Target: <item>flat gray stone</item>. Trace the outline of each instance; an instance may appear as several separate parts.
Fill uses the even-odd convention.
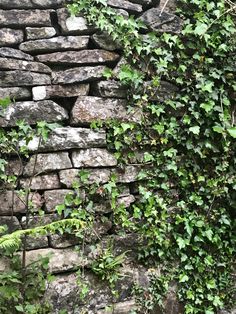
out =
[[[124,169],[116,169],[111,172],[116,175],[116,179],[118,183],[129,183],[134,182],[138,180],[138,174],[140,173],[141,169],[141,167],[139,166],[127,165],[129,166],[125,166]]]
[[[18,70],[34,72],[43,73],[51,73],[51,69],[47,66],[44,64],[39,62],[35,62],[23,60],[19,60],[12,58],[1,58],[0,56],[0,69],[7,70]]]
[[[47,39],[52,37],[56,35],[56,31],[54,27],[26,27],[26,34],[27,40],[28,40]]]
[[[140,20],[144,22],[148,27],[150,30],[155,31],[165,32],[178,33],[181,31],[182,27],[182,23],[181,19],[177,16],[173,14],[163,11],[161,15],[161,10],[158,8],[151,8],[141,15]]]
[[[62,121],[68,119],[68,114],[66,110],[54,102],[50,100],[41,101],[35,102],[31,101],[19,102],[13,103],[5,109],[0,117],[0,126],[3,127],[15,126],[18,120],[24,119],[26,123],[28,123],[32,125],[37,123],[39,121],[43,120],[47,122],[57,122]]]
[[[23,171],[23,161],[19,158],[14,158],[8,161],[7,160],[7,164],[5,168],[5,173],[10,176],[15,175],[13,176],[18,176],[22,175]]]
[[[108,152],[106,149],[96,148],[92,148],[88,149],[77,151],[72,152],[72,160],[73,166],[77,168],[84,167],[103,167],[116,166],[117,164],[117,160],[112,153]]]
[[[62,8],[57,10],[58,22],[61,28],[62,33],[67,35],[70,34],[89,34],[95,31],[94,27],[90,26],[87,21],[83,16],[71,16],[66,8]]]
[[[86,262],[85,258],[81,257],[74,249],[67,248],[69,249],[61,249],[57,250],[52,248],[49,248],[45,249],[33,250],[26,253],[26,265],[28,265],[33,262],[37,261],[40,257],[40,256],[45,257],[50,256],[49,263],[49,271],[54,274],[57,273],[61,273],[63,272],[76,270],[82,266],[86,266],[87,262]]]
[[[28,41],[23,43],[19,45],[20,50],[27,52],[34,53],[57,51],[74,50],[83,49],[87,48],[89,37],[87,36],[57,36],[59,37],[55,37],[47,39],[43,39]]]
[[[29,9],[40,8],[44,9],[47,8],[51,8],[55,9],[56,8],[64,5],[65,4],[65,0],[20,0],[1,0],[0,4],[0,8],[7,9]]]
[[[45,211],[48,213],[56,212],[55,211],[56,206],[64,203],[64,199],[67,194],[72,193],[73,193],[73,190],[69,189],[60,189],[58,190],[45,191],[44,193],[45,205]]]
[[[29,88],[21,87],[11,87],[9,88],[0,88],[0,99],[7,98],[5,97],[10,97],[11,99],[20,100],[26,100],[31,99],[32,93],[31,95],[31,91]]]
[[[32,91],[34,100],[41,100],[53,98],[64,97],[73,97],[84,96],[88,95],[90,86],[88,85],[90,84],[78,84],[76,85],[53,85],[41,86],[33,87]],[[1,94],[1,88],[0,90],[0,96]]]
[[[177,0],[169,0],[166,4],[166,0],[160,0],[160,2],[158,7],[160,10],[166,11],[164,12],[174,13],[176,9],[177,5]],[[165,4],[165,8],[164,6]],[[163,9],[164,7],[164,10]]]
[[[26,197],[21,197],[17,191],[12,191],[6,190],[8,191],[2,191],[0,194],[0,215],[3,215],[10,216],[15,213],[25,213],[26,211],[25,205],[26,199]],[[29,198],[32,202],[33,207],[33,211],[36,211],[42,206],[43,202],[41,195],[37,193],[30,193]],[[29,186],[24,186],[27,187]]]
[[[93,64],[108,63],[117,61],[120,57],[118,54],[104,50],[96,49],[91,50],[71,51],[61,52],[57,52],[48,54],[40,55],[39,55],[35,58],[39,61],[44,63],[55,64],[69,64],[80,65]]]
[[[161,81],[159,86],[154,88],[152,86],[151,91],[150,99],[154,101],[160,101],[162,102],[169,99],[173,98],[175,94],[179,91],[179,88],[173,84],[166,81]],[[148,82],[146,83],[147,87],[147,93],[149,92],[148,87],[150,83]]]
[[[142,6],[138,4],[134,3],[124,0],[108,0],[107,3],[110,6],[116,8],[120,8],[128,11],[134,13],[141,13],[142,11]]]
[[[22,30],[17,29],[5,28],[1,28],[0,31],[0,47],[7,46],[13,46],[23,42],[24,38],[24,34]]]
[[[117,43],[118,42],[113,41],[111,35],[109,35],[105,33],[100,33],[100,32],[92,35],[92,37],[91,37],[96,46],[103,49],[110,51],[113,51],[119,49],[123,48]]]
[[[30,151],[57,151],[71,149],[83,148],[98,147],[102,147],[106,146],[106,134],[104,130],[95,131],[85,128],[61,127],[62,128],[57,128],[51,131],[47,141],[43,143],[42,142],[39,148],[39,138],[35,138],[29,142],[27,146]],[[25,145],[23,142],[20,144]]]
[[[0,10],[0,26],[22,27],[23,26],[51,26],[50,10]]]
[[[0,87],[11,87],[28,86],[49,85],[51,84],[51,76],[47,74],[43,74],[39,73],[24,71],[20,70],[16,70],[14,71],[0,71]]]
[[[108,99],[96,97],[88,96],[79,97],[78,98],[72,110],[71,115],[71,124],[76,125],[82,123],[86,123],[88,124],[94,121],[106,121],[110,119],[116,119],[124,121],[131,121],[136,122],[141,119],[140,111],[136,109],[135,113],[128,113],[126,107],[127,101],[120,99]]]
[[[114,80],[108,80],[104,81],[100,81],[93,84],[92,92],[94,96],[96,96],[108,98],[127,98],[127,87],[126,87],[119,82]]]
[[[60,183],[57,174],[47,174],[49,175],[44,175],[33,177],[31,184],[31,189],[34,190],[49,190],[56,189],[60,188]],[[30,180],[30,178],[20,179],[20,185],[22,188],[26,188],[29,186],[31,178]]]
[[[84,82],[95,81],[103,78],[103,74],[106,67],[104,66],[93,66],[95,67],[89,66],[85,66],[83,67],[79,67],[62,71],[54,72],[53,75],[53,84],[68,84]]]
[[[6,225],[8,229],[7,228],[7,233],[11,233],[22,228],[21,227],[19,220],[18,221],[17,217],[13,216],[12,217],[6,216],[0,216],[0,226]]]
[[[25,53],[17,49],[7,47],[3,47],[1,48],[0,49],[0,57],[13,58],[23,60],[32,61],[35,59],[30,55]]]
[[[67,187],[68,188],[72,188],[74,182],[78,182],[79,180],[79,169],[70,169],[66,170],[61,170],[59,173],[60,181],[62,185]],[[93,183],[104,183],[108,182],[110,178],[111,172],[109,169],[88,169],[89,172],[88,183],[92,184]]]
[[[26,176],[32,176],[36,174],[40,174],[46,172],[65,169],[72,168],[72,165],[69,157],[69,153],[67,152],[59,152],[55,153],[39,154],[31,156],[29,161],[26,165],[23,174]]]

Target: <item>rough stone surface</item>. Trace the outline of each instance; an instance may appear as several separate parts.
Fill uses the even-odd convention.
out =
[[[107,2],[109,6],[116,8],[119,8],[124,9],[133,13],[138,13],[142,12],[142,6],[125,0],[108,0]]]
[[[63,71],[59,71],[54,73],[53,84],[68,84],[84,82],[95,81],[103,78],[103,74],[105,69],[105,66],[93,66],[95,67],[89,66],[83,66],[85,67],[81,67],[70,69]]]
[[[158,8],[151,8],[143,14],[140,18],[144,23],[148,25],[149,29],[153,31],[166,32],[170,32],[179,33],[181,30],[181,19],[175,15],[164,11],[160,16],[161,10]]]
[[[22,179],[20,181],[20,185],[23,189],[24,188],[28,187],[31,182],[31,189],[34,190],[49,190],[56,189],[60,188],[60,183],[57,174],[50,174],[46,175],[43,175],[35,177],[33,177],[32,182],[30,178]]]
[[[0,56],[0,69],[9,70],[19,70],[35,72],[44,73],[51,73],[51,69],[49,67],[42,63],[29,61],[23,60],[19,60],[12,58],[1,58]]]
[[[160,86],[155,89],[157,90],[152,91],[152,95],[150,95],[150,98],[154,101],[160,101],[162,102],[168,99],[170,99],[177,93],[179,89],[174,85],[166,81],[161,81],[160,84]],[[147,84],[147,94],[148,92],[148,82]]]
[[[13,46],[18,44],[22,42],[23,42],[24,35],[22,30],[7,28],[1,28],[0,31],[0,47],[5,46]]]
[[[30,55],[25,53],[17,49],[7,47],[4,47],[0,48],[0,57],[5,57],[18,59],[23,60],[32,61],[35,59]]]
[[[48,213],[54,212],[56,206],[64,203],[64,199],[66,195],[72,192],[73,194],[73,190],[67,189],[61,189],[59,190],[45,191],[44,195],[45,203],[45,211]]]
[[[71,115],[71,124],[76,125],[80,123],[90,123],[97,120],[104,121],[111,119],[118,119],[124,121],[131,121],[135,122],[139,121],[141,117],[140,115],[140,111],[136,109],[135,111],[128,114],[126,107],[126,101],[121,99],[107,99],[96,97],[87,96],[83,97],[78,97],[78,98],[72,110]]]
[[[28,27],[27,26],[26,31],[27,40],[47,39],[52,37],[56,35],[56,31],[54,27]]]
[[[0,86],[3,87],[9,87],[26,86],[47,85],[51,84],[51,79],[50,75],[46,74],[37,73],[25,71],[17,70],[13,71],[0,71]]]
[[[97,132],[86,128],[61,127],[55,129],[50,133],[47,141],[43,143],[39,146],[39,139],[35,138],[29,142],[28,147],[29,151],[53,151],[71,149],[81,148],[98,147],[104,147],[106,144],[106,136],[105,132],[101,130]],[[23,142],[22,145],[26,145]]]
[[[108,152],[106,149],[92,148],[90,149],[89,149],[77,151],[72,152],[72,160],[73,166],[77,168],[84,167],[97,167],[116,166],[117,164],[117,160],[112,153]]]
[[[31,156],[30,160],[29,161],[26,165],[24,169],[24,175],[27,176],[32,176],[36,174],[40,174],[44,172],[46,172],[63,169],[72,168],[72,165],[69,156],[68,152],[59,152],[57,153],[39,154]]]
[[[48,122],[62,121],[68,119],[68,114],[66,110],[54,102],[50,100],[41,101],[35,102],[31,101],[19,102],[14,103],[8,106],[4,111],[0,117],[0,126],[5,127],[10,126],[14,126],[18,120],[24,119],[27,123],[31,124],[35,124],[43,119]]]
[[[17,159],[13,158],[15,159],[8,160],[8,164],[6,166],[5,170],[7,175],[13,175],[17,176],[22,175],[23,171],[23,164],[22,160],[18,159],[20,158]]]
[[[23,51],[33,53],[56,51],[71,50],[75,49],[73,50],[83,49],[87,47],[89,38],[86,36],[68,36],[66,37],[62,36],[58,36],[60,37],[56,37],[47,39],[42,39],[30,41],[25,42],[21,44],[19,48]],[[43,59],[43,57],[40,58]],[[58,56],[60,55],[59,53]]]
[[[101,81],[94,84],[92,89],[93,95],[101,97],[110,98],[126,98],[127,96],[127,88],[119,82],[118,82],[114,80],[109,80],[111,81]]]
[[[99,310],[98,309],[97,314],[127,314],[131,313],[132,309],[134,311],[136,308],[135,300],[130,300],[123,302],[115,303],[112,309],[107,309]]]
[[[135,201],[135,197],[133,195],[129,194],[124,196],[118,197],[117,202],[117,206],[122,205],[126,208],[130,207],[131,204]],[[110,202],[106,201],[100,204],[96,204],[95,207],[95,211],[99,213],[110,213],[114,210],[112,210]]]
[[[100,33],[100,32],[92,35],[92,39],[96,46],[98,46],[98,47],[109,51],[113,51],[119,49],[121,49],[121,45],[120,45],[116,42],[111,39],[111,36],[105,33]]]
[[[48,237],[46,236],[40,236],[34,237],[28,236],[26,240],[26,250],[33,250],[45,248],[48,248],[49,244],[48,241]]]
[[[10,88],[0,88],[0,99],[7,98],[5,97],[9,97],[12,99],[18,100],[22,100],[31,99],[31,91],[29,88],[19,87],[12,87]]]
[[[76,84],[74,85],[51,85],[43,86],[33,87],[32,91],[34,100],[42,100],[51,98],[66,97],[73,97],[84,96],[88,95],[89,91],[89,85],[87,84]],[[0,90],[0,96],[1,94],[1,88]]]
[[[0,8],[7,9],[25,9],[44,8],[42,9],[49,8],[55,8],[61,6],[62,6],[65,4],[65,0],[32,0],[10,0],[12,1],[6,0],[1,0],[0,4]]]
[[[79,169],[70,169],[66,170],[63,170],[59,172],[60,181],[62,185],[66,186],[67,188],[71,188],[74,182],[78,181],[79,179]],[[105,183],[109,181],[111,173],[110,170],[106,169],[91,169],[90,171],[89,169],[89,174],[88,183],[95,183],[93,182],[100,183]]]
[[[26,199],[22,196],[21,197],[18,193],[11,191],[4,191],[0,193],[0,215],[5,215],[10,216],[15,213],[25,213],[26,209],[25,208],[25,203]],[[36,193],[30,193],[29,199],[32,200],[34,210],[36,211],[42,206],[43,202],[42,198],[41,198],[40,194]]]
[[[176,9],[177,4],[177,0],[169,0],[166,4],[166,0],[160,0],[160,2],[158,8],[161,10],[163,10],[164,7],[164,11],[174,13]],[[165,4],[165,8],[164,6]]]
[[[82,16],[71,16],[66,8],[62,8],[58,10],[57,9],[58,22],[61,28],[63,34],[72,34],[70,33],[77,34],[88,34],[94,32],[94,28],[88,25],[88,23],[86,19]]]
[[[114,172],[116,174],[117,178],[117,182],[124,183],[128,183],[137,181],[138,177],[138,175],[140,171],[141,170],[139,166],[136,166],[130,165],[128,166],[127,166],[123,169],[115,169]]]
[[[47,249],[42,249],[30,251],[26,254],[26,263],[27,265],[35,261],[37,261],[40,256],[45,257],[49,255],[50,255],[49,266],[49,271],[53,273],[53,274],[68,271],[76,270],[80,267],[82,266],[86,266],[87,262],[85,258],[82,257],[73,249],[56,250],[56,249],[49,248]]]
[[[17,27],[22,26],[51,26],[50,10],[0,10],[0,26],[6,26]]]
[[[73,64],[77,65],[81,64],[84,65],[89,64],[93,64],[108,63],[116,61],[119,59],[119,55],[113,52],[111,52],[104,50],[94,49],[92,50],[73,51],[61,52],[57,52],[49,54],[39,55],[36,58],[38,61],[46,63],[61,64]]]
[[[13,217],[5,216],[0,216],[0,226],[6,225],[7,227],[7,233],[11,233],[17,230],[21,229],[21,226],[18,219],[16,218],[18,217],[12,216]]]

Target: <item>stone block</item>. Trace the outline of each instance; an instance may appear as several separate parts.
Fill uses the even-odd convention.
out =
[[[72,161],[73,165],[75,168],[86,167],[103,167],[116,166],[117,164],[117,160],[112,153],[108,152],[106,149],[96,148],[91,148],[89,149],[77,151],[72,152]]]
[[[90,26],[87,21],[83,16],[71,16],[66,8],[62,8],[57,10],[58,22],[61,28],[63,34],[89,34],[94,32],[95,31],[94,27]]]
[[[17,70],[13,71],[0,71],[0,87],[11,87],[30,86],[47,85],[51,84],[51,76],[47,74],[36,73],[32,72]]]
[[[87,36],[58,36],[60,37],[55,37],[47,39],[32,40],[32,41],[23,42],[19,47],[22,51],[31,53],[50,52],[57,51],[74,50],[83,49],[87,48],[89,37]],[[60,54],[59,52],[58,57]]]
[[[4,191],[0,193],[0,215],[6,216],[10,216],[15,213],[25,213],[26,211],[26,207],[25,203],[26,201],[26,196],[22,196],[16,191]],[[30,193],[29,198],[30,201],[32,201],[33,207],[33,211],[36,211],[43,205],[43,201],[41,195],[37,193]]]
[[[127,98],[127,87],[126,87],[119,82],[114,80],[105,80],[107,81],[102,81],[94,83],[93,85],[92,92],[94,96],[97,96],[107,98]]]
[[[18,159],[14,158],[13,159],[6,161],[8,162],[6,166],[5,171],[7,175],[13,175],[18,177],[18,176],[22,175],[23,171],[23,163],[21,159],[19,157]]]
[[[40,226],[44,226],[56,221],[57,221],[60,219],[58,215],[56,214],[48,214],[44,215],[41,216],[39,215],[30,216],[29,220],[28,221],[28,228],[34,228]],[[27,227],[26,222],[26,218],[27,217],[23,216],[21,222],[22,226],[25,228]]]
[[[138,180],[138,175],[141,170],[141,167],[139,166],[127,165],[129,166],[124,167],[124,169],[114,169],[112,172],[116,175],[117,181],[117,182],[122,183],[129,183],[134,182]]]
[[[78,97],[78,98],[72,110],[71,115],[71,125],[75,125],[83,123],[89,124],[94,121],[106,121],[112,119],[117,119],[122,121],[137,122],[141,119],[141,113],[139,109],[136,109],[132,112],[128,113],[126,106],[127,102],[122,99],[108,99],[96,97],[86,96],[84,97]]]
[[[68,119],[68,114],[66,110],[54,102],[50,100],[46,100],[42,101],[37,102],[29,101],[12,103],[5,109],[0,117],[0,126],[2,127],[15,126],[18,120],[24,119],[26,123],[33,125],[42,120],[42,119],[47,122],[56,122],[63,121]]]
[[[89,172],[88,183],[92,184],[93,183],[105,183],[109,181],[111,173],[109,169],[88,169]],[[69,169],[67,170],[61,170],[59,173],[59,175],[60,181],[62,185],[68,187],[66,188],[70,188],[72,187],[74,182],[79,181],[79,169]]]
[[[141,13],[142,11],[142,6],[138,4],[130,2],[131,1],[123,0],[108,0],[107,3],[110,6],[114,8],[118,8],[122,9],[127,10],[127,11],[135,14],[136,13]]]
[[[0,216],[0,226],[6,225],[8,229],[7,228],[7,233],[11,233],[22,228],[21,227],[19,220],[18,221],[17,217],[13,216],[9,217],[11,216]]]
[[[163,32],[178,33],[181,31],[182,27],[182,20],[177,16],[171,13],[170,13],[163,11],[161,15],[161,10],[158,8],[151,8],[141,15],[140,20],[144,22],[148,27],[151,31],[158,31]]]
[[[112,51],[123,48],[118,44],[118,42],[113,41],[111,37],[112,36],[105,33],[98,32],[98,33],[93,34],[91,38],[92,38],[92,40],[96,46],[102,49],[109,50],[107,51]]]
[[[103,63],[101,64],[109,63],[117,61],[120,57],[118,54],[109,51],[97,49],[96,49],[91,50],[71,51],[61,52],[57,52],[48,54],[40,55],[37,56],[36,59],[41,62],[49,64],[59,64],[67,65],[72,64],[76,65],[99,64]],[[71,35],[67,38],[72,37]]]
[[[27,146],[30,151],[52,151],[72,149],[83,148],[98,147],[102,147],[106,146],[106,134],[104,130],[95,131],[85,128],[60,127],[62,128],[57,128],[51,131],[49,135],[48,140],[44,142],[39,146],[39,138],[35,137],[34,139],[29,142]],[[20,145],[26,145],[23,141]]]
[[[106,68],[105,66],[83,66],[79,67],[78,67],[61,71],[54,72],[53,80],[53,84],[70,84],[75,83],[86,82],[95,81],[103,78],[104,77],[103,73]]]
[[[21,179],[20,182],[20,186],[23,188],[27,188],[30,186],[32,190],[46,190],[59,189],[60,187],[60,183],[57,174],[49,174],[47,175],[43,175],[35,177],[32,178],[32,180],[29,178]]]
[[[26,27],[26,34],[27,40],[28,40],[47,39],[55,36],[56,35],[56,31],[54,27]]]
[[[55,9],[56,8],[64,5],[65,4],[65,0],[35,0],[31,1],[27,0],[10,0],[12,1],[6,0],[1,0],[0,4],[0,8],[7,9],[26,9],[43,8],[43,9],[47,8],[51,8]]]
[[[70,193],[73,193],[73,190],[69,189],[59,189],[61,190],[57,190],[45,191],[44,195],[45,203],[45,211],[48,213],[54,212],[57,205],[63,204],[65,196]]]
[[[69,153],[67,152],[59,152],[55,153],[39,154],[31,156],[29,161],[26,165],[24,169],[24,173],[22,173],[26,176],[32,176],[36,174],[40,174],[44,172],[46,172],[65,169],[72,168],[72,165],[69,157]]]
[[[31,90],[28,88],[22,87],[11,87],[9,88],[0,88],[0,99],[7,98],[5,97],[10,97],[11,99],[18,100],[27,100],[31,99],[32,93],[31,95]]]
[[[33,87],[32,91],[33,95],[33,98],[35,101],[53,98],[64,97],[73,97],[84,96],[88,95],[89,91],[89,84],[76,84],[74,85],[53,85],[41,86]],[[1,94],[1,88],[0,90],[0,96]]]
[[[24,34],[22,30],[17,29],[5,28],[1,28],[0,31],[0,47],[7,46],[13,46],[23,42],[24,38]]]
[[[51,69],[46,65],[42,63],[23,60],[19,60],[12,58],[1,58],[0,56],[0,68],[4,70],[18,70],[34,72],[43,73],[51,73]]]
[[[108,309],[99,310],[98,309],[97,314],[129,314],[136,309],[136,307],[135,300],[129,300],[127,301],[116,303],[113,304],[112,308]]]
[[[26,250],[33,250],[45,248],[48,248],[49,244],[48,243],[48,237],[46,236],[39,236],[35,237],[27,236],[26,241]]]
[[[45,257],[49,256],[50,257],[49,262],[49,271],[54,274],[63,272],[76,270],[80,267],[82,266],[86,266],[87,262],[85,258],[81,257],[74,249],[67,248],[69,249],[63,249],[55,250],[57,249],[47,248],[49,249],[44,249],[34,250],[27,252],[26,257],[26,265],[28,265],[33,262],[37,261],[40,257]]]
[[[23,60],[32,61],[35,59],[32,56],[17,49],[12,48],[8,47],[4,47],[0,48],[0,57],[7,58],[13,58]]]
[[[22,27],[25,26],[51,26],[50,10],[18,10],[12,9],[14,10],[0,10],[0,26]]]

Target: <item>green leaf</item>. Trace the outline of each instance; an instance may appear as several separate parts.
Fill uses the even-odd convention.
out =
[[[236,138],[236,127],[230,127],[232,128],[228,128],[227,130],[230,135],[234,138]]]
[[[194,127],[190,127],[189,130],[191,132],[194,134],[199,135],[200,131],[200,127],[198,126],[192,126]]]

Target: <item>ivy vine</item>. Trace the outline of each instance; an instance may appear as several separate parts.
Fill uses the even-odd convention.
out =
[[[135,123],[114,121],[102,125],[108,129],[109,148],[114,151],[121,165],[130,163],[137,157],[143,168],[139,177],[137,202],[129,209],[120,211],[114,206],[116,222],[136,232],[145,243],[139,258],[153,267],[162,266],[163,275],[169,280],[177,281],[179,300],[183,302],[185,314],[198,313],[214,314],[220,309],[230,307],[233,301],[233,266],[235,255],[235,210],[236,206],[235,145],[236,132],[235,103],[236,88],[235,79],[235,6],[232,2],[221,0],[179,0],[176,13],[182,20],[182,31],[178,34],[152,32],[138,19],[133,17],[125,18],[108,6],[105,0],[79,0],[68,6],[72,14],[83,13],[90,23],[109,35],[122,46],[125,62],[118,75],[108,69],[104,75],[122,82],[128,89],[129,112],[140,112],[141,119]],[[173,96],[161,99],[157,97],[164,80],[176,87]],[[150,312],[160,300],[150,290],[146,294],[152,301],[148,308]],[[146,306],[142,303],[139,308],[141,313]]]

